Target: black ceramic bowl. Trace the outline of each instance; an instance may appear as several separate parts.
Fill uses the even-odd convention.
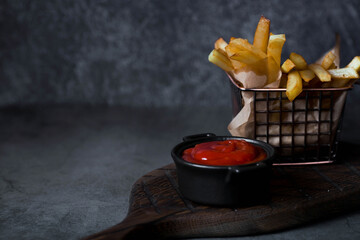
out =
[[[211,133],[205,133],[184,137],[184,141],[173,148],[171,154],[176,166],[179,188],[184,197],[195,202],[208,205],[227,206],[245,206],[266,203],[269,199],[269,185],[271,174],[272,161],[274,157],[274,148],[265,142],[238,137],[226,136],[217,136]],[[244,140],[264,149],[268,157],[261,161],[249,164],[229,166],[212,166],[196,164],[185,161],[182,157],[183,151],[196,145],[204,142],[232,140],[230,139]]]

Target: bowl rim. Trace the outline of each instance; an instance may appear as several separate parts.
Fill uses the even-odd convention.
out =
[[[273,160],[275,156],[275,149],[269,144],[265,142],[258,140],[247,138],[235,136],[219,136],[212,134],[210,137],[209,134],[196,134],[199,135],[206,135],[203,137],[201,137],[190,140],[186,140],[174,146],[171,152],[172,157],[175,163],[192,167],[196,168],[200,168],[218,170],[228,170],[229,168],[236,169],[254,168],[261,167],[268,164],[270,161],[271,165]],[[225,141],[228,140],[244,140],[257,146],[262,148],[266,152],[267,156],[266,158],[260,161],[252,163],[247,164],[233,165],[205,165],[193,163],[187,161],[183,159],[180,155],[184,150],[194,146],[199,143],[215,141]]]

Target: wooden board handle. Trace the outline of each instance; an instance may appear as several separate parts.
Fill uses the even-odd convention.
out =
[[[142,239],[162,239],[166,237],[162,233],[161,229],[158,229],[157,223],[166,218],[182,211],[176,211],[172,210],[162,214],[159,214],[155,212],[151,212],[144,210],[143,215],[132,214],[128,215],[122,222],[107,229],[82,239],[85,240],[112,240],[114,239],[119,240]]]
[[[155,232],[150,229],[152,229],[151,225],[147,224],[141,224],[127,227],[123,227],[123,224],[118,224],[108,229],[90,236],[89,236],[83,239],[86,240],[115,240],[125,239],[123,240],[132,239],[159,239]]]
[[[100,232],[87,237],[82,240],[107,240],[118,239],[116,240],[123,239],[142,239],[146,237],[148,239],[159,239],[153,228],[151,224],[153,221],[150,220],[149,222],[137,223],[127,217],[124,221],[110,228]]]

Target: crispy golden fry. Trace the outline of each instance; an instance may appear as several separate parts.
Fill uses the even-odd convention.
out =
[[[341,87],[345,87],[349,82],[352,79],[341,79],[333,78],[331,82],[329,83],[331,83],[331,87],[337,88]]]
[[[269,84],[279,79],[281,75],[280,67],[278,63],[274,60],[274,58],[270,56],[267,60],[267,84]]]
[[[350,67],[354,69],[358,72],[360,71],[360,56],[357,56],[353,58],[351,62],[346,66],[349,67]]]
[[[285,34],[279,34],[275,35],[270,32],[270,20],[262,16],[259,21],[254,36],[254,41],[252,45],[245,39],[231,37],[229,44],[222,38],[217,39],[214,50],[208,56],[209,61],[221,68],[225,71],[232,75],[242,73],[252,72],[260,76],[267,76],[267,85],[279,79],[281,88],[286,87],[286,91],[281,94],[288,97],[291,102],[302,92],[303,87],[310,88],[319,88],[342,87],[353,84],[359,78],[360,72],[360,56],[354,57],[347,67],[339,69],[339,38],[338,34],[336,40],[336,47],[334,48],[321,58],[321,61],[308,65],[305,59],[299,54],[292,52],[287,60],[281,66],[281,57],[282,49],[286,40]]]
[[[296,53],[292,52],[289,57],[291,61],[295,64],[295,68],[298,70],[303,70],[307,68],[307,63],[304,58],[300,55]]]
[[[329,68],[327,69],[336,69],[337,68],[335,63],[333,62]]]
[[[233,38],[230,42],[226,48],[226,52],[229,57],[230,55],[230,60],[235,70],[239,69],[243,69],[248,65],[249,69],[253,69],[255,71],[259,72],[261,67],[263,68],[262,73],[266,70],[263,59],[266,59],[266,54],[261,51],[253,46],[246,39],[236,38],[238,39]]]
[[[308,66],[310,70],[311,69],[320,80],[322,82],[327,82],[331,81],[331,75],[319,64],[311,64]]]
[[[288,78],[286,90],[286,94],[289,100],[292,101],[302,92],[302,80],[298,71],[294,70],[296,71],[293,71],[288,74]]]
[[[279,89],[280,88],[286,88],[287,82],[287,74],[282,74],[280,81]]]
[[[280,66],[281,62],[281,58],[282,48],[286,40],[285,35],[286,34],[280,34],[276,35],[271,35],[269,39],[269,42],[267,48],[267,53],[268,57],[273,57],[276,63]]]
[[[253,45],[265,53],[267,52],[267,48],[269,39],[270,25],[270,20],[265,18],[266,17],[262,16],[259,21],[255,32]]]
[[[255,55],[259,57],[259,59],[263,59],[266,58],[266,54],[259,49],[255,47],[248,42],[248,40],[240,38],[238,38],[233,40],[232,40],[225,49],[226,49],[227,55],[230,57],[241,51],[248,51],[252,53],[252,55]]]
[[[299,71],[300,74],[302,79],[306,82],[308,82],[312,80],[315,76],[315,74],[312,70],[308,69],[304,70]]]
[[[223,38],[220,38],[215,42],[214,46],[216,50],[221,49],[225,50],[225,48],[228,44]]]
[[[282,72],[287,73],[294,68],[295,68],[295,64],[289,59],[288,59],[282,64],[281,68]]]
[[[329,70],[328,71],[331,76],[332,77],[338,79],[354,79],[359,78],[359,75],[356,70],[350,67],[346,67],[348,68],[333,69]]]
[[[247,65],[244,63],[240,62],[236,60],[230,59],[230,61],[234,69],[235,70],[242,69]]]
[[[219,38],[215,43],[214,45],[215,49],[221,52],[221,53],[226,55],[226,51],[225,48],[228,44],[223,38]]]
[[[325,69],[329,69],[332,64],[333,64],[336,57],[330,50],[325,56],[321,64],[321,66]]]
[[[215,49],[209,54],[208,59],[208,60],[219,67],[225,71],[231,71],[234,69],[229,59],[224,55],[220,52],[217,50]]]
[[[227,56],[226,50],[225,49],[228,44],[223,38],[219,38],[215,43],[215,49],[217,50],[225,56]],[[235,70],[243,68],[245,64],[241,62],[234,60],[230,59],[231,64]],[[231,37],[231,40],[236,39],[233,37]]]
[[[230,59],[239,61],[240,62],[247,64],[254,64],[254,63],[259,61],[263,59],[261,58],[253,52],[249,51],[245,50],[247,51],[240,51],[231,56]]]
[[[246,72],[253,72],[258,75],[266,75],[267,73],[267,68],[266,66],[267,62],[267,58],[266,58],[256,62],[255,62],[251,64],[246,64],[242,63],[243,65],[241,69],[241,71]],[[236,60],[231,60],[234,61]]]

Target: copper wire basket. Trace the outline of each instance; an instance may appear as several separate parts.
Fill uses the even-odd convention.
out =
[[[253,138],[259,140],[269,143],[275,148],[278,156],[273,165],[297,165],[320,164],[332,163],[336,160],[339,140],[341,129],[342,117],[344,110],[346,95],[341,111],[340,116],[335,122],[333,116],[335,103],[338,96],[343,93],[351,89],[353,87],[331,88],[316,88],[303,89],[303,91],[294,101],[290,102],[285,95],[286,89],[282,88],[270,89],[247,89],[239,87],[231,78],[232,103],[233,117],[237,115],[243,106],[242,96],[241,92],[246,92],[252,94],[253,100],[252,104],[254,114],[253,119],[254,123],[253,128],[254,133]],[[275,120],[271,119],[273,115],[279,115]],[[287,120],[282,119],[285,114],[287,116]],[[272,140],[276,140],[277,144],[272,144]],[[301,132],[295,130],[300,128],[303,129]],[[286,103],[287,108],[283,108]],[[278,129],[274,134],[274,129]],[[317,116],[312,118],[308,116]]]

